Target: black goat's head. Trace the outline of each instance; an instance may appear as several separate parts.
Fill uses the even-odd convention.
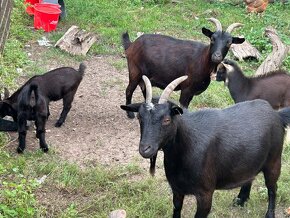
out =
[[[0,94],[0,117],[2,118],[6,116],[10,116],[15,117],[16,111],[15,111],[7,98],[9,98],[9,92],[7,88],[4,88],[4,97],[3,101]]]
[[[174,116],[182,114],[183,112],[182,108],[173,103],[168,101],[169,96],[178,85],[185,80],[189,76],[183,76],[173,81],[166,87],[161,95],[157,104],[152,104],[152,97],[151,84],[149,80],[146,76],[142,76],[146,86],[146,99],[145,103],[132,104],[128,105],[120,105],[123,110],[134,112],[138,112],[137,116],[139,120],[140,125],[141,135],[139,147],[139,151],[141,155],[145,158],[153,158],[166,142],[172,138],[176,130],[176,126],[174,122]]]
[[[218,20],[214,18],[209,18],[208,20],[212,22],[216,25],[216,31],[214,32],[206,28],[202,28],[202,33],[208,37],[210,38],[210,51],[211,61],[215,63],[220,63],[225,57],[232,43],[233,44],[240,44],[244,42],[246,40],[243,38],[235,37],[231,36],[231,34],[232,30],[240,26],[242,26],[242,24],[238,23],[234,23],[229,26],[226,30],[227,31],[222,31],[222,26],[219,20]]]

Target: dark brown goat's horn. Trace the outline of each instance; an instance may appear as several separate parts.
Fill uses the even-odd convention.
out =
[[[238,27],[240,27],[244,25],[240,23],[234,23],[229,26],[228,27],[226,30],[226,32],[231,33],[233,30],[234,29]]]
[[[174,80],[169,84],[167,86],[162,93],[158,102],[158,104],[162,104],[166,102],[167,102],[168,99],[170,95],[179,84],[188,78],[188,76],[184,76],[180,77]]]
[[[215,18],[207,18],[208,21],[210,21],[216,25],[216,31],[222,31],[222,26],[220,21]]]
[[[150,104],[152,101],[152,86],[150,81],[147,76],[143,75],[142,78],[145,84],[146,92],[146,98],[145,102],[148,104]]]

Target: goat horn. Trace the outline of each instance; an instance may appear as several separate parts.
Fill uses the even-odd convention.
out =
[[[152,101],[152,86],[150,81],[147,76],[143,75],[142,78],[145,84],[146,92],[146,98],[145,102],[148,104],[150,104]]]
[[[222,27],[221,23],[218,19],[214,18],[207,18],[208,21],[210,21],[216,25],[216,31],[221,31],[222,33]]]
[[[231,33],[233,30],[234,29],[238,27],[240,27],[244,25],[240,23],[234,23],[229,26],[228,27],[226,30],[226,32]]]
[[[169,84],[167,86],[162,93],[158,102],[158,104],[162,104],[166,102],[167,102],[168,99],[170,95],[179,84],[188,78],[188,76],[184,76],[180,77],[174,80]]]

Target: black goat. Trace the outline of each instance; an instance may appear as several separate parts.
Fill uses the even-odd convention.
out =
[[[26,136],[27,128],[26,130],[27,120],[34,120],[36,127],[36,137],[39,138],[40,143],[40,147],[44,152],[48,152],[48,147],[45,141],[45,127],[46,121],[48,117],[48,106],[45,98],[40,92],[38,85],[35,83],[30,83],[22,88],[18,96],[18,106],[17,113],[18,111],[17,118],[18,124],[19,142],[19,146],[17,149],[17,153],[22,153],[26,146]],[[32,92],[35,94],[33,98]]]
[[[132,95],[138,85],[139,85],[145,98],[146,93],[144,84],[142,80],[142,75],[146,75],[150,80],[153,86],[163,89],[172,81],[177,78],[184,75],[188,75],[188,79],[177,87],[176,90],[181,90],[180,102],[183,107],[187,107],[194,96],[199,94],[206,90],[210,82],[210,73],[215,70],[217,65],[223,60],[232,44],[239,44],[244,42],[245,38],[232,37],[230,34],[234,28],[242,25],[237,22],[229,26],[226,31],[222,31],[222,25],[216,18],[209,18],[208,20],[214,23],[218,29],[214,32],[202,27],[202,33],[211,39],[209,46],[199,41],[180,40],[167,36],[156,34],[145,34],[141,36],[132,43],[127,32],[122,34],[122,39],[128,64],[129,76],[129,83],[126,89],[126,105],[131,104]],[[127,112],[128,118],[134,118],[134,113]]]
[[[17,117],[18,97],[24,86],[28,86],[32,83],[37,84],[38,88],[45,100],[48,107],[50,101],[55,101],[63,99],[63,109],[60,116],[58,120],[55,124],[56,127],[60,127],[65,121],[67,115],[71,108],[73,99],[79,85],[82,80],[86,66],[82,63],[81,63],[78,70],[73,69],[75,68],[67,67],[58,68],[41,75],[35,76],[31,78],[21,87],[14,93],[9,97],[7,97],[8,93],[6,93],[6,98],[0,102],[0,116],[3,117],[7,115],[13,117],[14,121],[17,121]],[[48,116],[50,115],[48,108]]]
[[[160,98],[158,104],[151,103],[151,94],[147,95],[146,102],[120,106],[125,111],[138,112],[141,134],[139,149],[140,154],[145,158],[153,158],[161,148],[164,153],[164,164],[166,176],[173,192],[174,218],[180,218],[184,195],[195,194],[197,201],[197,211],[194,217],[207,217],[211,209],[213,193],[215,189],[227,189],[242,186],[241,190],[238,196],[238,204],[242,205],[249,197],[251,186],[251,182],[258,173],[263,171],[267,188],[269,201],[266,217],[271,218],[275,216],[275,203],[278,178],[280,174],[282,149],[286,125],[290,124],[290,107],[278,112],[273,109],[268,102],[261,100],[256,100],[239,103],[225,109],[207,109],[194,112],[189,112],[167,100],[170,94],[187,76],[184,76],[175,80],[165,89]],[[146,89],[150,89],[149,85],[144,78]]]
[[[242,71],[239,67],[236,62],[229,60],[224,60],[218,67],[216,75],[216,81],[224,81],[227,86],[232,97],[235,103],[249,100],[258,99],[263,99],[269,102],[274,109],[277,109],[290,106],[290,76],[285,70],[280,70],[274,71],[264,75],[253,77],[246,77]]]
[[[17,129],[17,123],[12,121],[7,120],[0,118],[0,131],[17,131],[18,127]]]

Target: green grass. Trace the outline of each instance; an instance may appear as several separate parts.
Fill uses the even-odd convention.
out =
[[[281,38],[286,44],[290,45],[290,16],[289,12],[290,4],[283,5],[279,3],[271,4],[263,15],[246,14],[243,3],[234,6],[230,0],[220,1],[216,0],[211,4],[206,1],[198,0],[185,0],[180,3],[173,4],[168,1],[146,0],[102,0],[66,0],[68,15],[65,21],[60,21],[57,32],[47,33],[32,30],[32,18],[25,14],[21,0],[15,0],[15,5],[12,16],[11,31],[3,54],[0,58],[0,90],[4,86],[16,88],[15,80],[20,76],[16,68],[21,68],[28,76],[45,72],[43,66],[52,60],[56,60],[60,63],[68,63],[75,60],[82,61],[86,57],[77,57],[71,56],[54,48],[50,48],[43,53],[38,63],[32,62],[24,49],[26,44],[34,43],[45,34],[54,44],[71,25],[77,25],[84,29],[97,33],[98,41],[88,53],[89,57],[98,54],[105,55],[109,54],[118,55],[124,53],[120,41],[121,33],[128,30],[132,41],[136,38],[137,32],[153,33],[158,32],[180,38],[189,39],[197,39],[208,43],[208,39],[200,32],[203,26],[213,29],[215,27],[204,18],[215,16],[226,26],[233,22],[240,22],[245,25],[234,33],[241,34],[262,52],[263,58],[258,62],[239,62],[248,75],[252,74],[271,50],[271,45],[264,35],[264,27],[271,26],[277,29]],[[53,150],[48,155],[41,152],[27,152],[23,155],[17,155],[13,152],[9,152],[5,145],[7,141],[7,135],[0,133],[0,217],[107,217],[109,212],[115,209],[122,208],[126,210],[129,217],[170,217],[172,212],[172,194],[163,174],[151,179],[148,172],[142,169],[135,163],[117,167],[92,166],[86,169],[80,168],[76,165],[62,161]],[[232,199],[238,194],[238,189],[227,191],[215,191],[211,217],[264,217],[267,205],[267,194],[264,184],[263,176],[259,175],[255,181],[250,199],[245,208],[232,208]],[[226,107],[234,103],[223,83],[211,82],[209,88],[202,94],[194,98],[191,104],[191,108],[202,107]],[[277,216],[283,217],[284,210],[290,206],[289,192],[290,150],[290,145],[285,145],[283,154],[282,172],[278,183]],[[193,217],[196,208],[196,204],[192,197],[188,197],[185,202],[183,213],[184,217]],[[126,60],[112,60],[110,64],[120,71],[126,68]],[[283,68],[290,69],[290,60],[289,55],[283,63]],[[48,178],[40,185],[36,179],[42,178],[45,174]],[[108,86],[119,84],[119,80],[113,80]],[[178,92],[172,97],[178,100]],[[157,95],[161,90],[154,89]]]

